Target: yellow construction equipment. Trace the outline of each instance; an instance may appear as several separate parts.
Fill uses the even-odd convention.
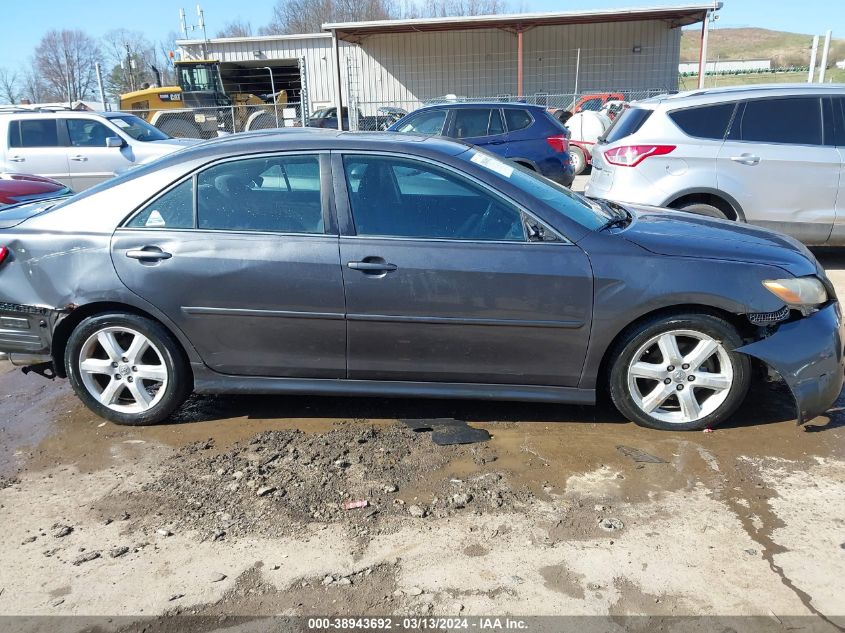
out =
[[[220,64],[218,60],[174,61],[179,86],[150,87],[120,95],[120,110],[133,112],[172,137],[211,138],[226,133],[271,127],[275,125],[273,105],[275,99],[277,109],[287,106],[287,95],[284,90],[269,96],[269,101],[250,93],[235,93],[227,95],[224,89],[220,73]],[[161,83],[158,71],[154,68],[157,77]]]

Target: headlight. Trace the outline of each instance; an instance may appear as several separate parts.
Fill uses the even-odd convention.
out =
[[[799,278],[768,280],[762,282],[763,286],[790,306],[799,308],[819,305],[826,302],[828,298],[827,292],[821,281],[815,277],[803,277]]]

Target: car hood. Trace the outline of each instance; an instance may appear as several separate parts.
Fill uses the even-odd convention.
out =
[[[637,215],[635,219],[621,234],[624,238],[653,253],[668,256],[701,258],[776,265],[797,276],[817,274],[819,269],[815,258],[805,246],[793,238],[765,229],[727,220],[720,220],[688,213],[652,207],[625,205]]]

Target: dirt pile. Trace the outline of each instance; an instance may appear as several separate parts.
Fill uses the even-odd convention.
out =
[[[187,445],[168,462],[159,477],[136,493],[110,498],[99,507],[104,516],[128,510],[141,527],[158,530],[198,530],[208,540],[243,535],[281,536],[294,533],[305,524],[342,522],[362,536],[393,530],[399,517],[423,519],[461,512],[485,512],[507,509],[530,501],[531,491],[512,488],[504,474],[495,470],[496,455],[485,445],[436,447],[426,433],[418,433],[398,425],[380,428],[344,425],[324,434],[308,434],[298,430],[267,431],[224,451],[216,451],[213,440]],[[457,462],[471,464],[472,475],[457,479],[443,466]]]

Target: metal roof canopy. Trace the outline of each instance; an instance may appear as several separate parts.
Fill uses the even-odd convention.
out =
[[[688,5],[664,6],[543,13],[533,13],[452,17],[332,23],[323,24],[322,29],[336,33],[338,39],[358,44],[365,36],[380,34],[468,30],[475,29],[503,29],[517,32],[540,26],[567,25],[654,20],[663,20],[672,28],[690,25],[704,20],[708,12],[721,9],[721,1]]]

